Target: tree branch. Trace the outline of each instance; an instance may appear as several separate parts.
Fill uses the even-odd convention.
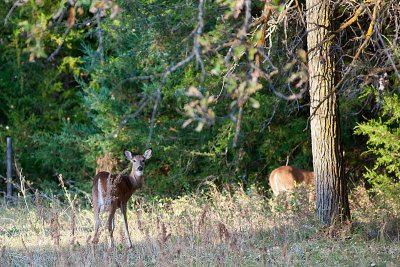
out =
[[[206,73],[203,60],[202,61],[201,54],[201,49],[199,39],[202,34],[204,25],[204,19],[203,21],[204,11],[204,0],[200,0],[199,3],[198,10],[199,8],[198,17],[198,24],[194,35],[193,46],[193,52],[197,61],[201,68],[201,81],[203,84]]]
[[[27,0],[17,0],[13,5],[6,16],[4,20],[4,26],[6,26],[8,22],[8,20],[11,16],[14,10],[19,6],[21,6],[27,3],[29,1]]]
[[[104,56],[103,39],[103,35],[101,25],[101,12],[100,8],[97,12],[96,16],[97,26],[98,44],[97,53],[99,54],[100,58],[100,63],[103,64],[104,64]]]
[[[261,21],[262,21],[261,35],[258,41],[257,40],[256,48],[259,50],[263,49],[265,45],[266,32],[268,28],[268,22],[272,13],[272,9],[270,6],[270,0],[266,0],[265,2],[264,9],[262,15]],[[255,57],[256,66],[260,67],[261,65],[261,57],[260,53],[256,52]]]
[[[376,0],[370,24],[366,34],[365,39],[361,46],[358,49],[350,65],[350,68],[354,64],[368,43],[372,35],[374,28],[375,23],[377,18],[377,11],[380,5],[381,1],[382,0]]]
[[[235,134],[234,137],[233,141],[233,145],[234,149],[237,146],[241,128],[241,124],[243,115],[243,108],[248,98],[248,95],[244,92],[247,85],[247,81],[245,86],[244,84],[243,92],[242,93],[239,87],[238,89],[238,97],[237,102],[238,112],[238,116],[236,122]],[[239,31],[238,34],[239,39],[241,44],[245,41],[251,17],[251,1],[249,0],[245,0],[244,4],[245,6],[245,16],[244,20],[243,25]],[[240,87],[241,85],[238,86]]]
[[[63,45],[64,44],[67,37],[74,25],[69,25],[63,35],[62,40],[61,42],[53,53],[48,57],[47,61],[53,61],[57,55],[60,51]]]

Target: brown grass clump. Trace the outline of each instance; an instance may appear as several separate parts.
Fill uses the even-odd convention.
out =
[[[392,206],[386,203],[387,199],[382,199],[377,196],[369,196],[364,186],[359,185],[354,189],[350,199],[350,204],[353,211],[353,216],[355,216],[359,219],[353,223],[353,233],[366,240],[374,240],[399,242],[400,238],[400,215],[399,210],[391,208]]]
[[[110,152],[106,152],[102,157],[98,157],[96,160],[96,169],[95,173],[97,173],[101,171],[111,172],[115,171],[116,167],[118,163],[116,159],[114,158]]]
[[[116,231],[120,235],[114,249],[108,249],[106,230],[104,224],[98,245],[91,244],[93,232],[93,214],[88,203],[65,190],[66,205],[55,199],[52,201],[44,200],[38,191],[31,201],[27,195],[25,200],[13,207],[0,206],[0,238],[1,242],[0,257],[0,266],[197,266],[270,266],[281,265],[322,266],[375,265],[396,266],[400,260],[399,237],[392,233],[399,221],[395,214],[370,201],[367,194],[360,189],[356,189],[352,194],[351,202],[354,222],[342,227],[321,228],[314,215],[314,208],[309,203],[307,190],[300,189],[293,194],[287,208],[268,199],[256,188],[252,187],[246,190],[239,186],[220,191],[213,187],[207,192],[183,196],[173,199],[151,200],[135,195],[129,210],[128,217],[134,249],[127,249],[123,229],[122,217],[118,211],[115,219]]]

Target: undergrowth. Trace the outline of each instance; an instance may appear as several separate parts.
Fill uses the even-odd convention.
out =
[[[362,186],[354,189],[351,195],[352,222],[345,225],[325,228],[319,225],[314,214],[313,203],[309,204],[306,192],[300,191],[290,200],[287,207],[268,199],[261,190],[253,187],[245,191],[241,186],[219,190],[212,186],[206,192],[184,196],[174,199],[151,199],[138,195],[132,197],[128,214],[129,225],[134,248],[127,250],[124,233],[121,213],[117,211],[115,233],[116,247],[112,249],[107,248],[107,232],[103,224],[100,242],[96,245],[92,244],[93,226],[93,214],[86,199],[73,196],[64,188],[66,194],[63,202],[53,199],[48,199],[38,193],[20,197],[13,206],[0,205],[0,266],[199,266],[396,266],[400,263],[399,232],[399,218],[397,214],[383,208],[370,200]]]

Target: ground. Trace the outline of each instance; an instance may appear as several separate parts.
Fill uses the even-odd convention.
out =
[[[13,206],[1,205],[0,210],[0,237],[1,243],[0,258],[1,266],[200,266],[396,266],[400,265],[400,251],[398,230],[399,220],[390,220],[371,212],[372,207],[381,214],[385,213],[367,200],[360,205],[360,199],[352,202],[353,220],[347,224],[325,228],[320,225],[316,219],[312,204],[308,206],[308,196],[301,192],[292,198],[288,207],[282,206],[267,197],[266,193],[254,187],[244,190],[240,186],[221,191],[213,187],[203,193],[190,195],[174,199],[150,199],[135,195],[131,201],[128,217],[133,246],[133,250],[126,247],[121,213],[117,211],[115,237],[116,247],[112,250],[107,248],[107,232],[103,226],[99,244],[92,244],[93,224],[93,214],[84,198],[73,198],[71,193],[63,203],[55,199],[46,199],[38,195],[21,197],[18,203]],[[397,236],[393,234],[397,228]]]

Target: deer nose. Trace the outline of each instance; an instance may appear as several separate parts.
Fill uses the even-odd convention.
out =
[[[143,171],[143,166],[139,166],[138,169],[138,171]]]

